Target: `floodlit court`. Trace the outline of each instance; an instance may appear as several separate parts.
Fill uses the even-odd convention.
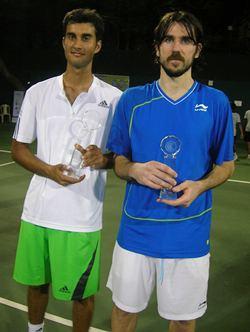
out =
[[[250,332],[250,205],[250,160],[246,160],[246,148],[244,142],[238,142],[238,151],[239,159],[236,163],[235,173],[229,181],[214,190],[213,218],[211,240],[211,262],[207,313],[197,321],[197,332]],[[16,283],[12,278],[12,273],[19,229],[19,223],[25,194],[32,174],[27,171],[12,161],[10,153],[10,145],[14,124],[0,124],[0,241],[1,245],[0,258],[0,332],[23,332],[27,331],[26,287]],[[101,268],[101,288],[96,297],[95,313],[90,332],[110,331],[110,319],[112,304],[111,293],[105,286],[112,257],[112,252],[119,224],[125,182],[117,178],[110,169],[108,176],[104,207],[104,228],[102,233]],[[71,304],[54,300],[51,296],[46,315],[45,326],[45,332],[71,332]],[[137,328],[137,332],[159,332],[167,331],[166,321],[158,316],[155,296],[153,296],[147,309],[140,316]]]

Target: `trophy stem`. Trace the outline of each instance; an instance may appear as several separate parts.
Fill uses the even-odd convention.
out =
[[[164,155],[164,160],[165,164],[169,166],[171,168],[176,171],[176,157],[179,152],[181,148],[181,142],[179,138],[174,135],[168,135],[163,138],[160,143],[160,148]],[[159,198],[164,199],[173,200],[177,199],[177,193],[175,193],[170,189],[163,188],[160,192]]]
[[[177,199],[177,193],[175,193],[170,189],[169,189],[164,188],[160,190],[159,198],[162,199],[173,200]],[[165,155],[164,158],[166,164],[174,170],[175,170],[176,166],[176,155]]]

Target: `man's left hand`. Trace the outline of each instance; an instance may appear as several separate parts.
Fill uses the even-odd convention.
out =
[[[94,169],[98,169],[103,168],[106,161],[100,148],[99,148],[95,145],[89,145],[85,150],[81,145],[77,144],[75,145],[76,149],[80,151],[82,153],[83,157],[83,166],[86,167],[88,166],[94,168]]]
[[[183,193],[180,197],[175,200],[170,200],[158,198],[156,202],[164,203],[173,206],[178,206],[189,207],[192,202],[203,192],[202,187],[200,181],[194,181],[188,180],[172,188],[172,192],[178,193],[183,192]]]

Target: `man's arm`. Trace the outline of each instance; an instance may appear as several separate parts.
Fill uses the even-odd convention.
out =
[[[243,139],[244,135],[243,127],[241,123],[242,122],[238,123],[240,131],[240,138]]]
[[[235,113],[237,114],[237,120],[236,127],[238,125],[240,132],[240,138],[243,139],[244,135],[243,127],[241,121],[241,119],[239,113]]]
[[[188,180],[173,188],[173,192],[183,192],[183,195],[179,198],[175,200],[158,199],[158,202],[162,202],[174,206],[181,206],[188,207],[199,195],[208,190],[216,187],[225,182],[233,173],[235,167],[233,161],[229,161],[224,163],[221,165],[216,165],[210,173],[202,179],[197,181],[192,181]]]
[[[134,180],[140,184],[147,186],[153,189],[172,188],[172,186],[176,185],[175,177],[177,176],[176,172],[166,165],[162,163],[155,161],[151,161],[143,163],[132,162],[127,158],[121,155],[115,157],[115,161],[114,170],[118,177],[128,181],[132,181]]]
[[[246,127],[248,123],[248,111],[246,111],[243,119],[243,127],[244,131],[246,131]]]
[[[44,162],[35,156],[30,150],[28,144],[17,141],[13,138],[12,143],[11,151],[13,160],[15,161],[26,169],[38,175],[49,178],[54,181],[62,185],[65,185],[77,183],[83,180],[84,176],[80,177],[79,179],[75,179],[71,177],[64,175],[63,172],[68,168],[64,165],[60,164],[54,165],[50,165]]]

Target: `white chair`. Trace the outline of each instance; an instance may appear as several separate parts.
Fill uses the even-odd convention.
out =
[[[11,116],[10,109],[10,105],[6,104],[2,104],[0,107],[0,113],[1,123],[4,123],[5,118],[7,117],[7,121],[10,122],[11,122]]]

